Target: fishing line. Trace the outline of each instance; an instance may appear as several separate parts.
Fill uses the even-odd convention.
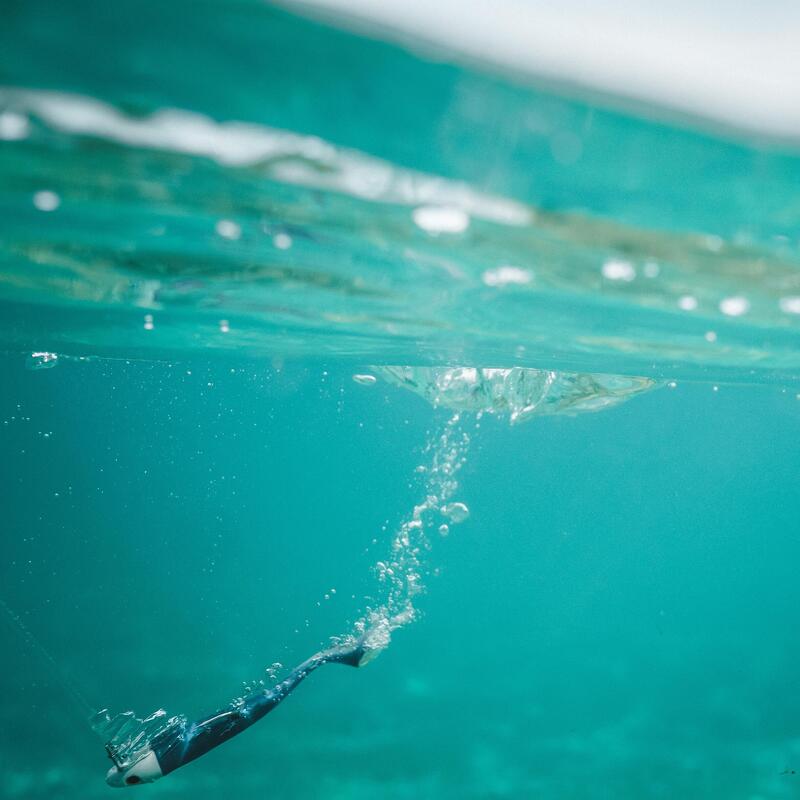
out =
[[[96,708],[91,705],[68,676],[63,668],[27,627],[17,614],[12,610],[4,600],[0,597],[0,604],[10,625],[30,649],[38,654],[45,664],[51,668],[53,676],[73,702],[79,711],[85,723],[91,727],[90,719],[96,712]]]

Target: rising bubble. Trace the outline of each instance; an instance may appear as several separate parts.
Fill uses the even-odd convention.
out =
[[[449,519],[452,523],[457,524],[466,520],[470,515],[469,509],[463,502],[453,502],[443,505],[440,512]]]
[[[50,369],[57,366],[58,354],[50,352],[40,351],[38,352],[32,352],[28,357],[26,361],[26,368],[30,370],[35,370]]]
[[[0,140],[11,141],[24,139],[29,135],[30,125],[27,117],[12,111],[4,111],[0,113]]]
[[[273,244],[278,249],[285,250],[290,249],[293,243],[292,238],[288,233],[280,232],[273,237]]]
[[[52,191],[48,190],[42,190],[36,192],[33,197],[34,206],[39,210],[45,212],[55,211],[59,206],[61,202],[59,195]]]
[[[234,221],[227,219],[221,219],[216,224],[215,229],[217,234],[221,237],[230,240],[238,240],[241,235],[241,226]]]
[[[729,316],[740,316],[746,313],[750,309],[750,304],[746,297],[738,296],[724,298],[719,304],[719,308],[721,312]]]
[[[616,258],[612,258],[605,261],[602,266],[602,276],[608,280],[630,282],[634,280],[636,276],[636,271],[634,265],[628,261]]]

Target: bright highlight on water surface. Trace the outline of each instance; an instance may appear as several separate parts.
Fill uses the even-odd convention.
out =
[[[27,178],[35,212],[59,212],[44,227],[41,213],[14,232],[14,258],[3,272],[0,289],[8,298],[39,292],[71,309],[78,305],[158,308],[168,314],[149,341],[155,351],[202,340],[212,347],[264,347],[270,340],[269,319],[292,332],[283,345],[297,353],[316,351],[307,334],[325,336],[330,323],[337,330],[336,348],[350,355],[381,351],[387,361],[400,354],[406,341],[424,341],[432,356],[455,358],[465,347],[477,361],[503,363],[527,353],[529,367],[555,357],[559,363],[600,359],[606,372],[622,357],[634,372],[710,363],[704,336],[714,318],[737,321],[712,359],[718,367],[788,368],[795,360],[793,314],[799,253],[785,234],[758,238],[695,231],[661,231],[570,209],[552,210],[502,192],[481,190],[467,182],[408,167],[324,139],[252,122],[225,120],[171,107],[135,115],[85,94],[10,88],[0,89],[7,147],[39,146],[54,137],[71,157],[71,174],[95,175],[94,143],[105,142],[104,156],[112,173],[129,176],[129,190],[103,180],[92,187],[111,205],[134,203],[143,225],[119,237],[117,252],[100,245],[93,228],[61,230],[88,209],[85,192],[49,176]],[[209,169],[208,162],[216,164],[240,208],[223,207],[191,176]],[[181,253],[181,241],[215,241],[221,246],[214,259]],[[141,162],[174,175],[160,186],[135,174]],[[116,339],[139,343],[134,330],[120,319]],[[697,329],[674,316],[676,309],[695,313]],[[523,296],[535,313],[521,313],[517,293]],[[609,315],[594,306],[598,296],[609,302]],[[550,317],[553,300],[564,308],[555,322]],[[204,218],[197,228],[179,208]],[[137,254],[124,260],[113,254],[132,249]],[[365,232],[353,240],[353,219]],[[23,138],[16,120],[30,121]],[[173,159],[190,158],[188,172]],[[480,289],[504,294],[478,296]]]

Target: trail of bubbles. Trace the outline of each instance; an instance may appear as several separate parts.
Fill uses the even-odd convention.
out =
[[[448,530],[447,522],[454,524],[466,518],[469,511],[463,503],[451,501],[458,488],[457,477],[466,460],[470,439],[469,433],[462,426],[460,413],[454,413],[440,430],[431,437],[424,450],[428,462],[417,469],[424,478],[423,485],[424,497],[394,532],[386,558],[376,563],[374,568],[384,596],[378,606],[368,609],[356,623],[354,633],[332,639],[337,643],[351,643],[360,638],[368,652],[362,664],[378,655],[388,645],[393,631],[412,622],[418,613],[413,601],[424,589],[424,578],[428,570],[424,555],[430,548],[429,531],[436,528],[443,536]],[[188,719],[184,715],[169,716],[162,708],[142,720],[131,711],[113,715],[105,708],[92,718],[92,727],[106,742],[107,751],[117,766],[126,767],[140,759],[154,739],[186,725]],[[266,672],[272,683],[281,665],[275,663]],[[245,694],[255,689],[254,685],[245,687]]]
[[[414,600],[424,589],[424,580],[427,570],[424,555],[430,548],[429,530],[441,521],[451,507],[450,501],[458,488],[457,476],[466,461],[470,440],[469,433],[462,427],[460,414],[455,413],[447,422],[441,432],[432,437],[425,449],[429,457],[428,465],[421,466],[418,470],[424,476],[424,499],[414,507],[410,515],[397,528],[392,538],[386,559],[377,562],[375,569],[379,582],[384,588],[383,601],[376,607],[368,609],[355,625],[355,635],[362,638],[372,658],[388,646],[393,631],[412,622],[418,615]],[[466,510],[466,506],[459,502],[458,507]],[[450,522],[459,521],[450,517]]]
[[[428,568],[425,555],[430,548],[430,532],[433,528],[446,537],[451,526],[468,518],[469,510],[464,503],[453,499],[458,489],[458,475],[467,458],[471,438],[460,415],[463,411],[476,421],[484,412],[507,416],[512,423],[540,415],[589,413],[616,405],[658,384],[647,378],[555,372],[517,368],[507,369],[384,367],[375,369],[390,381],[422,395],[437,407],[449,408],[454,412],[441,429],[430,438],[425,448],[426,463],[416,469],[423,478],[423,498],[394,531],[386,558],[373,567],[382,590],[378,606],[367,608],[348,635],[331,639],[333,644],[354,644],[360,640],[367,652],[362,664],[378,655],[390,642],[393,631],[417,619],[416,597],[423,592]],[[177,729],[187,725],[186,716],[168,717],[162,709],[141,720],[131,712],[111,716],[106,709],[95,716],[92,727],[106,739],[108,752],[117,765],[130,765],[140,758],[155,737],[172,734]],[[281,665],[275,663],[266,672],[270,683],[274,683]],[[245,695],[265,685],[263,681],[243,687]],[[233,699],[232,706],[242,702],[242,697]],[[367,386],[373,381],[356,380]],[[360,379],[374,376],[356,375]]]

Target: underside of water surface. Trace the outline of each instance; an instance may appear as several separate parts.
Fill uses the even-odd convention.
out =
[[[364,670],[324,665],[256,729],[141,791],[175,798],[490,798],[786,800],[800,795],[800,698],[796,685],[800,395],[800,134],[775,65],[793,51],[777,31],[760,101],[738,63],[728,84],[713,69],[693,86],[650,86],[650,61],[629,82],[576,79],[595,51],[560,57],[544,45],[552,19],[539,4],[504,0],[475,28],[482,2],[408,7],[329,0],[281,7],[253,0],[174,3],[9,1],[0,10],[0,475],[4,523],[0,546],[0,799],[107,797],[106,768],[135,769],[158,740],[217,710],[235,711],[321,648],[349,645],[368,651]],[[661,47],[631,22],[640,37],[620,59]],[[538,13],[538,52],[518,50]]]
[[[239,353],[332,354],[384,362],[472,363],[698,375],[796,374],[800,288],[797,239],[799,162],[789,146],[665,122],[662,115],[637,116],[536,88],[536,82],[446,60],[435,61],[398,46],[347,33],[252,2],[223,7],[175,3],[167,10],[120,1],[110,14],[101,3],[64,4],[40,2],[12,4],[5,15],[0,99],[3,329],[6,344],[87,354],[168,354],[201,347]]]

